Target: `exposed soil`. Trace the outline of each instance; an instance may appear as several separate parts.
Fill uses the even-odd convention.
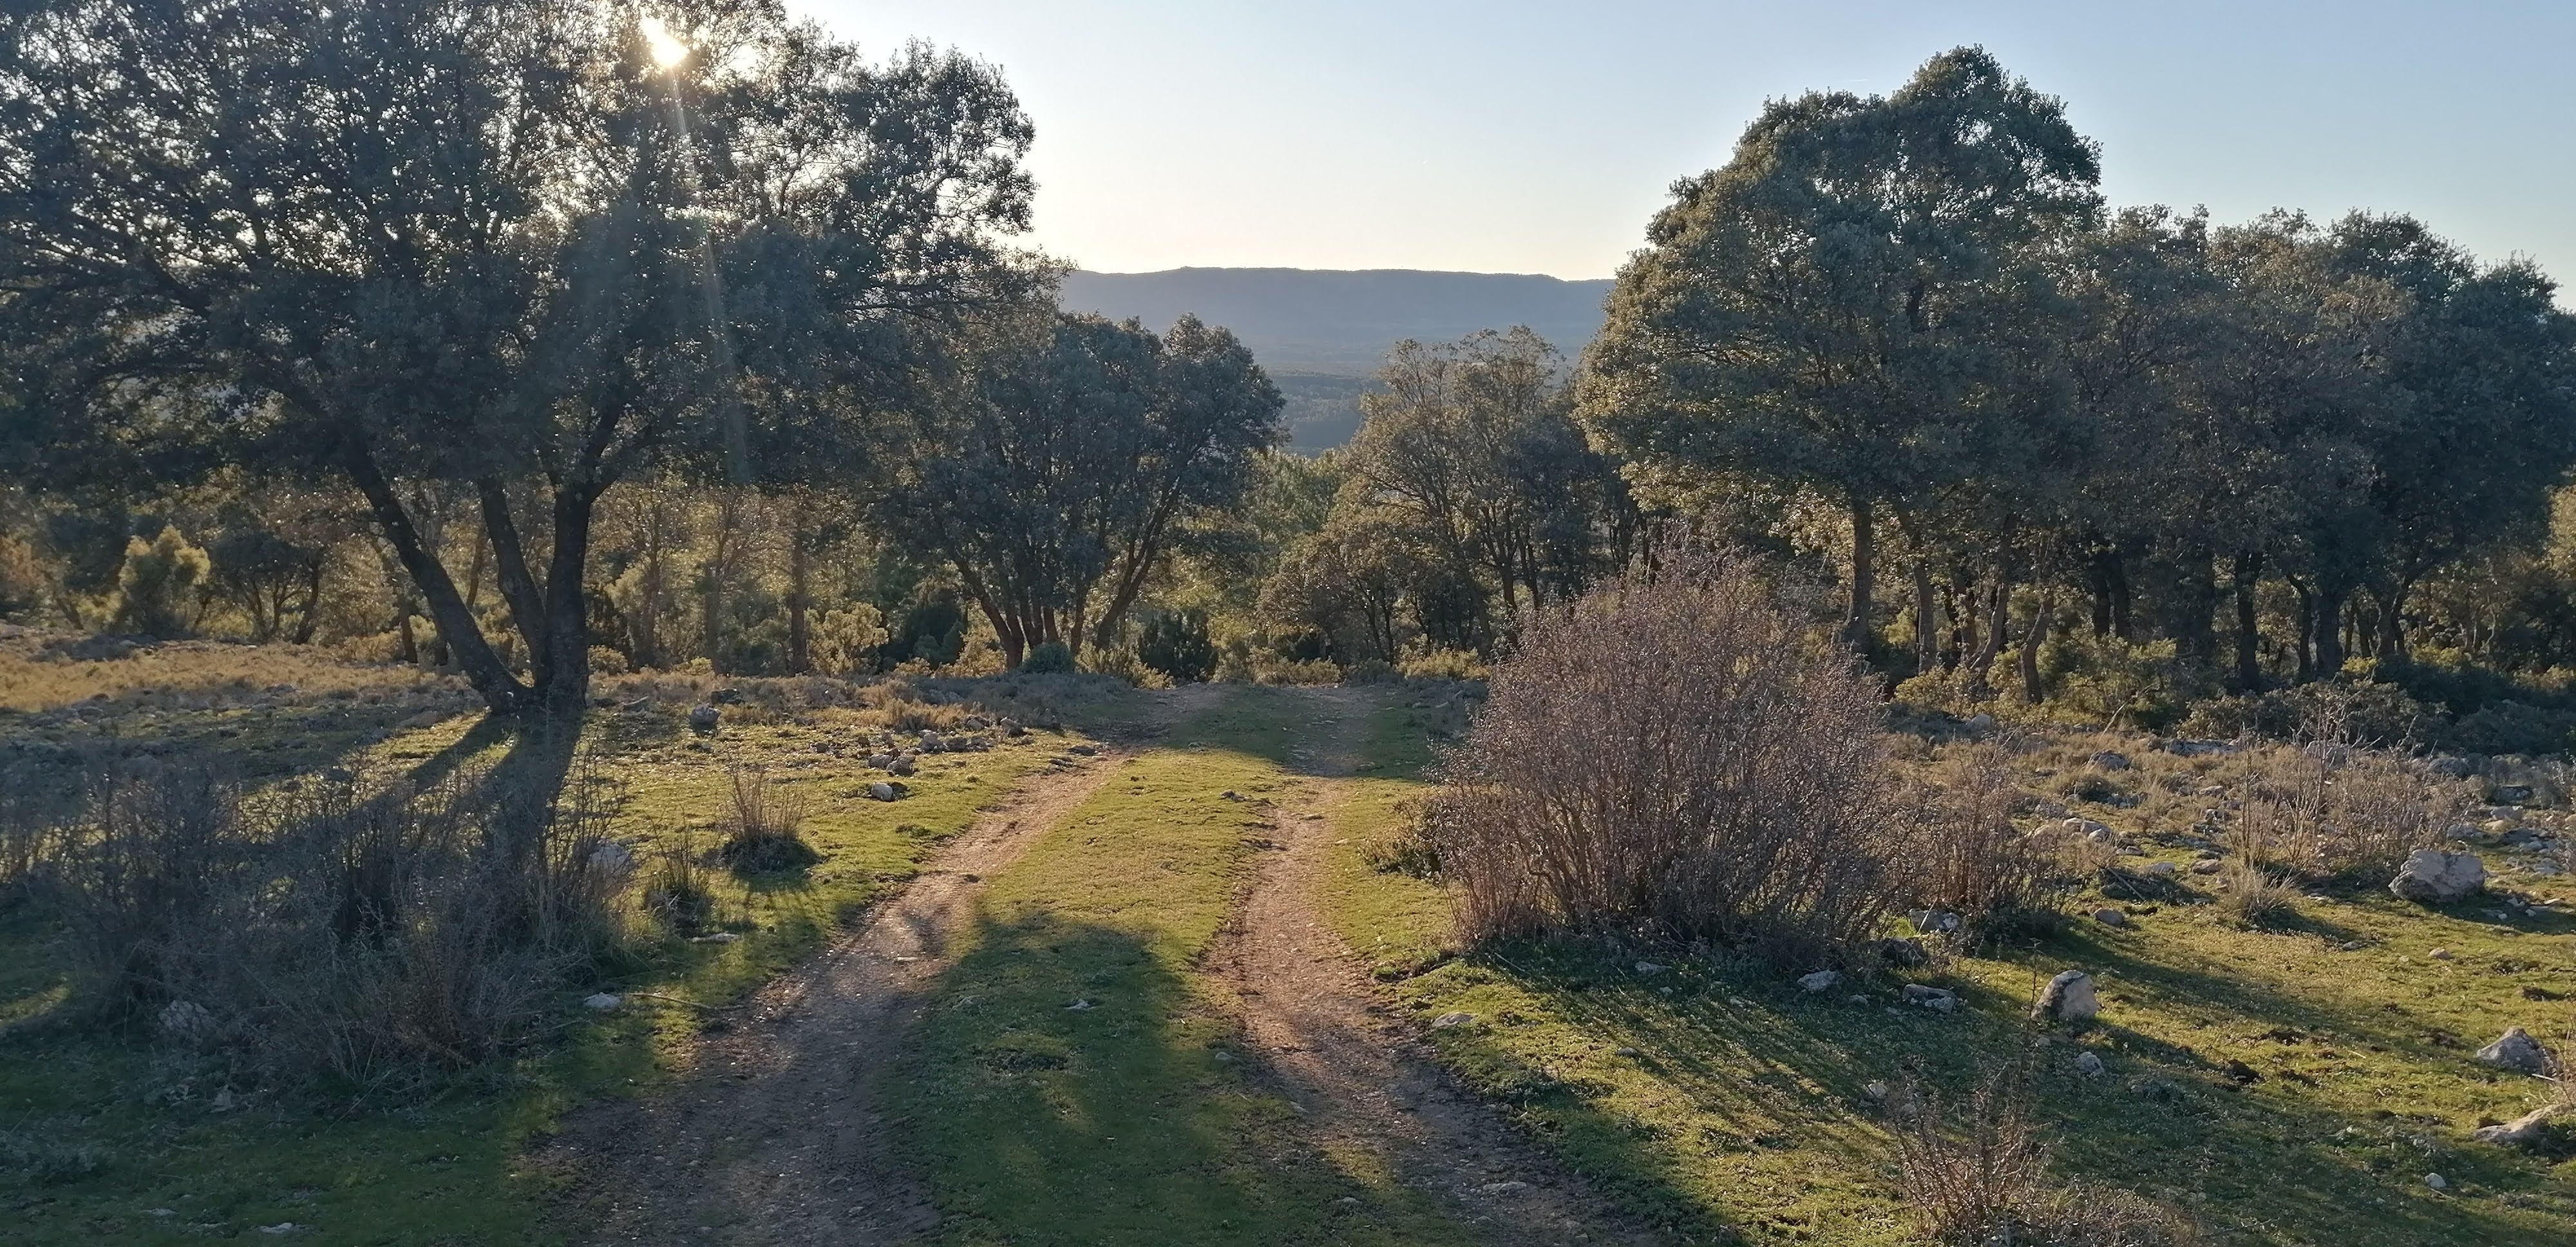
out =
[[[1069,768],[1035,774],[941,849],[898,894],[873,906],[838,945],[756,992],[728,1029],[700,1041],[689,1072],[668,1090],[580,1113],[531,1162],[568,1180],[559,1215],[577,1242],[860,1245],[903,1242],[936,1225],[937,1216],[915,1174],[891,1154],[889,1130],[874,1108],[893,1057],[936,980],[950,966],[952,938],[971,923],[981,880],[1012,863],[1046,830],[1101,787],[1130,750],[1115,747]],[[1155,731],[1206,706],[1217,691],[1203,686],[1160,696],[1146,731]]]
[[[1656,1243],[1663,1239],[1621,1215],[1514,1125],[1447,1075],[1411,1030],[1390,1017],[1356,958],[1324,921],[1317,905],[1332,833],[1321,811],[1353,772],[1370,702],[1354,689],[1309,690],[1318,723],[1304,791],[1274,812],[1277,853],[1270,855],[1209,965],[1242,996],[1246,1035],[1267,1056],[1272,1074],[1320,1140],[1384,1154],[1405,1182],[1437,1193],[1488,1242],[1514,1245]]]

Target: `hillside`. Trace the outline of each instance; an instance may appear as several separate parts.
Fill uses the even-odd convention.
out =
[[[1074,272],[1063,283],[1062,302],[1069,309],[1140,319],[1159,329],[1186,313],[1231,328],[1254,350],[1288,399],[1292,446],[1309,454],[1342,443],[1357,426],[1360,384],[1396,342],[1409,338],[1427,341],[1455,340],[1482,329],[1527,325],[1571,358],[1581,351],[1601,325],[1608,279],[1570,281],[1542,275],[1461,273],[1406,270],[1328,271],[1290,269],[1184,268],[1162,272],[1133,274]]]

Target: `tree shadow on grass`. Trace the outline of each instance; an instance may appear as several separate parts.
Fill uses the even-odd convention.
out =
[[[1692,962],[1646,978],[1628,968],[1634,952],[1609,945],[1534,942],[1479,951],[1467,964],[1534,995],[1600,1045],[1625,1048],[1704,1125],[1695,1139],[1648,1127],[1614,1107],[1605,1080],[1551,1077],[1498,1029],[1442,1035],[1443,1052],[1486,1091],[1518,1101],[1595,1180],[1719,1226],[1751,1220],[1723,1188],[1692,1178],[1708,1153],[1797,1150],[1796,1166],[1816,1175],[1856,1174],[1851,1199],[1893,1201],[1869,1179],[1891,1161],[1868,1084],[1915,1077],[1956,1097],[1980,1075],[2023,1059],[2033,1063],[2041,1115],[2049,1122],[2060,1175],[2107,1182],[2211,1218],[2271,1226],[2262,1242],[2438,1244],[2576,1242],[2576,1232],[2534,1238],[2533,1220],[2512,1218],[2493,1200],[2416,1198],[2430,1160],[2421,1141],[2441,1126],[2326,1104],[2279,1077],[2241,1087],[2218,1062],[2122,1028],[2103,1028],[2093,1049],[2111,1059],[2106,1075],[2085,1079],[2071,1067],[2077,1049],[2062,1042],[2034,1048],[2023,1001],[2003,992],[1970,993],[1960,1015],[1886,1006],[1887,992],[1855,1005],[1842,992],[1808,997],[1757,968]],[[2456,1189],[2533,1192],[2552,1180],[2498,1151],[2444,1150],[2437,1165]],[[2170,978],[2171,990],[2212,991],[2213,983]],[[2317,1021],[2351,1026],[2351,1020],[2311,1011]]]
[[[1364,1160],[1320,1147],[1224,1013],[1200,997],[1151,942],[1115,927],[1039,916],[978,926],[973,946],[936,987],[895,1098],[952,1240],[1025,1244],[1465,1244],[1474,1237],[1436,1214],[1425,1197]]]

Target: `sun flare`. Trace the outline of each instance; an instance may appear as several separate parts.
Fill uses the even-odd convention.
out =
[[[689,45],[674,34],[657,16],[645,15],[638,26],[655,63],[665,69],[673,68],[687,59],[691,51]]]

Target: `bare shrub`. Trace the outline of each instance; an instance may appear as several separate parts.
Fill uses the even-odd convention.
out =
[[[2312,879],[2383,877],[2397,869],[2411,851],[2440,844],[2442,832],[2467,808],[2469,785],[2432,776],[2419,764],[2398,755],[2320,743],[2303,749],[2267,750],[2236,822],[2246,855],[2274,868]]]
[[[170,771],[106,783],[42,874],[44,890],[66,919],[96,998],[147,1011],[173,1040],[212,1050],[251,1071],[283,1077],[335,1076],[367,1087],[401,1082],[497,1056],[542,1012],[546,996],[571,974],[614,953],[623,933],[616,907],[627,875],[599,867],[609,805],[600,784],[583,771],[562,787],[489,775],[454,778],[426,791],[398,789],[363,795],[337,784],[250,799],[196,772]]]
[[[644,909],[674,931],[690,935],[714,923],[717,904],[716,894],[695,849],[694,838],[684,830],[676,843],[659,850],[643,886]]]
[[[1985,1074],[1964,1103],[1955,1106],[1918,1086],[1908,1086],[1895,1102],[1907,1108],[1895,1131],[1895,1149],[1904,1197],[1925,1235],[1936,1243],[1961,1247],[2180,1247],[2198,1240],[2188,1225],[2155,1204],[2122,1190],[2090,1184],[2059,1185],[2050,1177],[2050,1148],[2031,1111],[2031,1070],[2017,1063]]]
[[[1949,911],[1987,927],[2048,921],[2063,913],[2074,883],[2099,855],[2086,851],[2098,847],[2053,827],[2025,834],[2011,819],[2020,797],[2009,754],[1999,746],[1978,745],[1969,750],[1948,784],[1918,786],[1911,796],[1910,839],[1902,856],[1902,874],[1909,901],[1919,907]]]
[[[2224,861],[2216,878],[2221,891],[2218,901],[2220,912],[2240,924],[2251,927],[2264,927],[2278,924],[2295,914],[2298,892],[2283,878],[2266,869],[2262,861],[2240,848],[2239,852]]]
[[[1877,692],[1847,655],[1779,606],[1742,556],[1674,545],[1663,551],[1657,575],[1634,574],[1525,625],[1519,651],[1493,669],[1490,699],[1463,746],[1443,763],[1433,822],[1443,875],[1457,887],[1462,933],[1477,938],[1588,929],[1647,929],[1671,939],[1711,938],[1794,960],[1870,935],[1891,902],[1882,839],[1891,805]]]
[[[723,861],[737,870],[754,873],[797,869],[819,860],[819,856],[800,836],[806,809],[802,794],[778,783],[760,769],[736,767],[729,771],[731,807],[727,823],[727,838],[718,851]]]

